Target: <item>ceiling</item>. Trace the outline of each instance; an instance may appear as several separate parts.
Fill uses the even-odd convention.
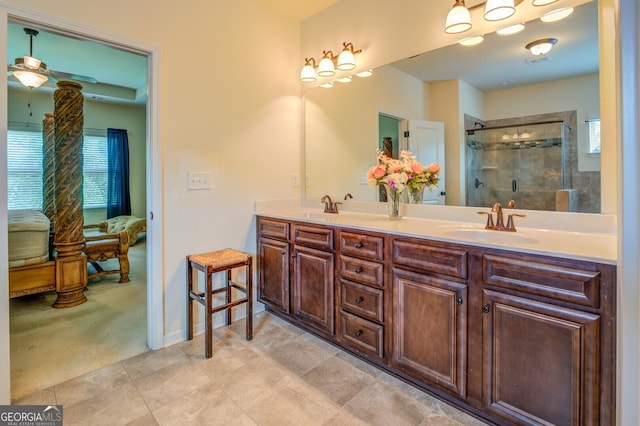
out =
[[[459,78],[482,90],[492,90],[501,86],[503,81],[511,81],[515,84],[526,84],[551,74],[556,78],[568,75],[570,67],[573,73],[595,72],[598,68],[597,43],[597,5],[593,2],[586,5],[585,11],[576,12],[567,19],[565,24],[542,24],[538,22],[528,23],[525,31],[514,36],[504,37],[488,33],[485,43],[474,47],[451,46],[396,63],[395,66],[426,81]],[[94,77],[99,83],[81,83],[86,98],[99,101],[146,104],[147,66],[147,57],[94,42],[61,35],[33,26],[27,26],[41,31],[33,42],[33,55],[47,64],[48,69]],[[301,21],[335,4],[340,0],[257,0],[292,18]],[[8,31],[8,64],[14,64],[16,58],[29,54],[29,38],[24,32],[25,24],[9,22]],[[549,56],[549,61],[528,65],[523,60],[530,57],[523,46],[532,39],[554,36],[559,40]],[[52,91],[56,89],[55,82],[50,81],[36,91]],[[10,87],[26,89],[11,75],[8,79]],[[514,61],[518,66],[514,73],[513,68]]]

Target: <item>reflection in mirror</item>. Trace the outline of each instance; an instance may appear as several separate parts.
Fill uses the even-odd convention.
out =
[[[597,3],[591,2],[577,7],[569,19],[551,24],[544,24],[537,20],[526,23],[525,30],[513,36],[485,35],[485,42],[478,46],[464,47],[456,44],[375,69],[372,77],[355,79],[349,84],[335,83],[332,89],[315,88],[305,91],[306,196],[312,198],[327,193],[340,197],[349,191],[356,200],[372,201],[378,199],[378,192],[366,184],[365,173],[375,163],[376,149],[381,148],[384,137],[395,137],[394,150],[407,148],[408,144],[401,127],[396,136],[380,129],[379,116],[400,120],[413,118],[445,123],[445,164],[446,186],[438,189],[447,192],[446,204],[483,206],[520,197],[522,208],[600,212],[600,166],[598,154],[590,152],[588,121],[599,114],[599,93],[597,33]],[[517,192],[526,186],[516,185],[516,191],[512,191],[511,180],[492,191],[488,186],[496,177],[473,175],[467,175],[466,166],[471,163],[466,131],[481,124],[486,127],[523,126],[533,122],[559,121],[572,130],[562,141],[560,164],[565,164],[562,189],[572,190],[573,207],[556,207],[556,201],[534,202],[535,193]],[[520,170],[529,173],[529,188],[553,186],[549,180],[559,180],[539,158],[542,148],[551,142],[526,145],[530,152],[520,162]],[[533,58],[524,46],[533,40],[552,36],[559,40],[547,56]],[[484,196],[474,196],[476,177],[483,183]]]

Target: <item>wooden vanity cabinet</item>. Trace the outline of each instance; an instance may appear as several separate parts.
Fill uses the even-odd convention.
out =
[[[273,312],[373,363],[389,372],[490,422],[501,425],[615,425],[615,357],[616,267],[611,265],[387,234],[258,217],[259,299]]]
[[[615,269],[611,266],[553,258],[498,252],[486,252],[481,255],[482,263],[483,317],[482,324],[484,409],[507,424],[551,424],[584,425],[613,424],[615,399],[614,393],[615,371],[614,343]]]
[[[259,217],[257,222],[258,242],[258,300],[264,303],[269,309],[293,318],[298,322],[317,331],[325,337],[334,336],[335,330],[334,288],[335,263],[333,230],[326,227],[295,223]]]
[[[385,332],[385,307],[388,293],[385,283],[385,238],[381,235],[369,233],[340,230],[339,235],[339,265],[338,310],[339,308],[337,341],[364,357],[377,362],[386,362],[387,354],[387,336]]]
[[[414,380],[446,390],[461,397],[466,398],[467,364],[467,312],[468,308],[467,251],[447,245],[422,240],[394,239],[392,244],[393,264],[392,276],[393,292],[393,355],[390,363],[391,367]]]

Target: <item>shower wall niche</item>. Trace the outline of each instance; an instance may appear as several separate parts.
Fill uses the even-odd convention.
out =
[[[559,190],[566,190],[559,193],[559,200],[577,204],[578,191],[572,190],[572,174],[569,148],[570,127],[562,121],[551,121],[515,126],[486,127],[466,130],[466,202],[467,206],[489,207],[498,202],[504,205],[511,199],[515,201],[518,208],[536,210],[558,210],[556,198]],[[564,210],[572,210],[563,204],[559,209]]]

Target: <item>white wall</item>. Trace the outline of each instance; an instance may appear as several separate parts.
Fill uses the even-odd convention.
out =
[[[162,56],[159,97],[162,170],[163,206],[163,223],[158,226],[164,233],[161,264],[154,266],[162,269],[164,301],[164,325],[165,343],[172,343],[184,339],[186,327],[185,294],[185,259],[187,254],[231,247],[255,253],[254,201],[258,199],[296,198],[300,191],[290,186],[290,173],[298,172],[301,164],[300,87],[298,80],[299,24],[274,12],[257,0],[215,0],[194,4],[159,2],[152,0],[113,0],[96,14],[95,4],[81,0],[70,0],[63,2],[42,2],[35,0],[17,0],[8,3],[62,20],[158,47]],[[207,191],[186,191],[187,171],[207,171],[212,173],[212,189]],[[203,78],[191,78],[195,64],[188,58],[198,58],[197,65]],[[7,282],[0,282],[0,293],[7,294]],[[0,372],[3,383],[9,374],[3,367]],[[0,393],[1,402],[8,402],[8,395]],[[1,328],[2,342],[7,341]]]
[[[600,114],[599,76],[596,72],[575,77],[555,81],[499,90],[485,93],[485,120],[490,120],[565,111],[576,110],[578,123],[577,130],[578,154],[578,163],[579,171],[600,171],[600,158],[588,156],[589,145],[588,126],[583,122],[593,115]]]
[[[132,210],[134,216],[145,217],[147,209],[146,204],[146,109],[144,105],[119,105],[92,101],[85,99],[83,114],[84,114],[84,128],[95,129],[119,128],[128,130],[130,165],[130,183]],[[53,112],[53,93],[47,93],[43,91],[35,91],[31,94],[27,91],[10,88],[8,92],[8,114],[10,126],[14,123],[31,123],[41,127],[45,112]],[[85,223],[95,223],[106,219],[106,209],[92,209],[84,211]],[[32,116],[29,116],[28,102],[31,103]]]

